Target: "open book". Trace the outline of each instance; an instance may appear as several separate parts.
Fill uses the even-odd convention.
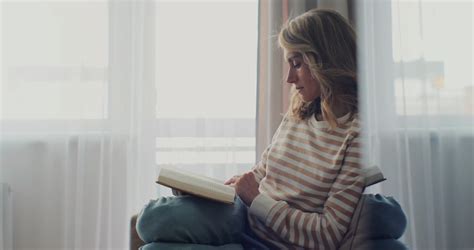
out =
[[[235,191],[233,187],[223,184],[223,181],[216,180],[211,178],[193,173],[178,169],[162,168],[156,182],[162,185],[187,193],[209,199],[230,204],[234,203]],[[365,176],[365,185],[366,187],[380,182],[386,180],[381,171],[376,165],[368,168],[363,169],[363,173]]]
[[[209,199],[230,204],[234,204],[235,192],[233,187],[228,185],[224,185],[223,181],[219,181],[208,177],[185,171],[180,169],[162,168],[156,182],[162,185],[187,193]]]
[[[371,167],[363,169],[363,174],[365,177],[365,187],[367,187],[383,181],[386,180],[386,179],[380,169],[376,166],[371,166]]]

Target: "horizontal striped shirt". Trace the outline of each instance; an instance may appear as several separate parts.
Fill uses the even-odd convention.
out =
[[[273,138],[271,143],[264,152],[260,161],[252,170],[259,184],[259,194],[252,203],[248,215],[249,222],[254,232],[260,237],[276,248],[283,249],[337,249],[350,223],[351,218],[363,191],[364,183],[359,162],[360,157],[359,126],[357,116],[350,120],[348,115],[338,119],[338,127],[331,129],[327,121],[317,121],[314,117],[299,122],[286,115]]]

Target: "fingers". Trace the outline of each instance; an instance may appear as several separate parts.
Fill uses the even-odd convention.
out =
[[[236,181],[235,185],[235,189],[236,193],[242,200],[246,205],[250,205],[258,194],[260,194],[258,190],[259,186],[255,179],[254,175],[252,172],[248,172],[244,174]]]
[[[235,181],[234,177],[233,177],[229,179],[224,182],[225,185],[229,185],[235,182]]]
[[[254,179],[254,175],[253,172],[249,171],[251,172],[247,172],[242,175],[235,175],[223,183],[226,185],[236,186],[235,185],[236,183],[240,181],[242,181],[243,178],[248,179]]]
[[[232,177],[223,183],[226,185],[231,185],[235,183],[240,177],[239,175],[236,175]]]
[[[236,185],[240,185],[242,184],[247,185],[243,183],[248,183],[249,181],[254,179],[253,174],[252,172],[248,172],[246,173],[245,173],[236,180],[234,184]]]
[[[249,177],[253,177],[254,176],[253,172],[246,172],[244,175],[244,176]]]
[[[244,181],[244,180],[246,181],[255,179],[254,178],[254,174],[251,172],[247,172],[245,173],[240,177],[240,181]]]

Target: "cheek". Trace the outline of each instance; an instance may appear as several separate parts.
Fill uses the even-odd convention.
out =
[[[319,97],[320,97],[321,93],[320,89],[320,85],[314,80],[310,82],[311,86],[309,88],[310,92],[309,90],[308,97],[309,101],[311,101]]]
[[[318,96],[321,92],[321,88],[319,83],[315,81],[314,82],[314,88],[315,90],[318,94]]]

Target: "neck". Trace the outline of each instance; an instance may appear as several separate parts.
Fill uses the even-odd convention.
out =
[[[343,117],[345,115],[350,112],[350,110],[347,106],[341,105],[336,105],[332,107],[332,110],[334,114],[336,117],[337,118]],[[320,121],[324,120],[321,113],[316,113],[315,116],[316,120]]]

